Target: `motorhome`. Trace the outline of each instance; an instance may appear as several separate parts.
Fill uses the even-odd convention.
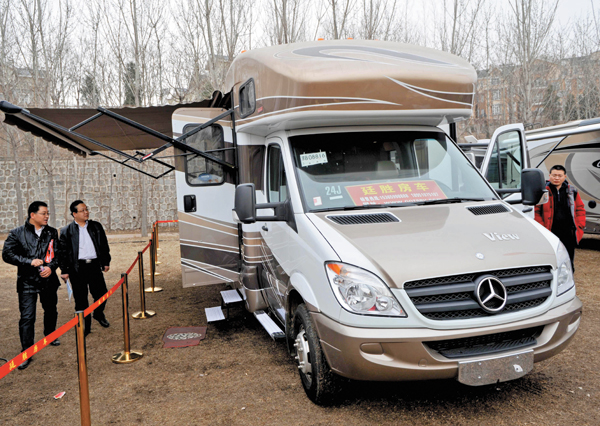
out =
[[[550,168],[555,165],[562,165],[567,171],[567,180],[578,189],[586,210],[586,224],[584,231],[591,234],[600,234],[600,118],[586,120],[579,120],[560,125],[530,130],[525,132],[527,155],[523,158],[524,164],[519,166],[510,157],[510,146],[499,152],[496,148],[490,150],[490,139],[478,140],[469,134],[466,138],[467,142],[459,145],[481,171],[483,175],[490,179],[501,173],[519,173],[520,168],[535,167],[543,171],[544,175],[548,177]],[[498,154],[502,160],[497,162]]]
[[[29,111],[1,102],[7,122],[82,154],[105,154],[107,149],[117,154],[126,139],[128,149],[144,150],[133,155],[123,153],[123,164],[131,167],[150,160],[170,166],[159,154],[167,147],[174,146],[183,285],[188,287],[227,283],[233,289],[223,292],[225,303],[240,300],[274,338],[283,339],[296,363],[305,392],[314,403],[326,403],[335,397],[340,376],[354,380],[395,381],[454,378],[467,385],[480,386],[519,378],[531,371],[535,363],[556,355],[568,345],[579,327],[582,312],[567,251],[555,236],[500,197],[506,193],[528,208],[544,200],[544,175],[536,168],[485,178],[443,129],[471,116],[476,74],[470,63],[445,52],[393,42],[348,40],[308,42],[258,49],[242,53],[232,62],[223,90],[204,103],[161,110],[101,110],[89,120],[57,116],[42,110]],[[517,160],[526,156],[523,126],[501,127],[493,138]],[[207,321],[226,317],[220,307],[207,309]],[[165,114],[172,118],[172,133],[163,130]]]

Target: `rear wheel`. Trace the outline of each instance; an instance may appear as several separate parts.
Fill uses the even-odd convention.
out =
[[[305,304],[301,304],[297,307],[294,317],[294,340],[292,352],[296,359],[302,384],[307,395],[315,404],[322,405],[331,403],[336,392],[337,384],[337,376],[330,369],[326,360],[307,308]]]

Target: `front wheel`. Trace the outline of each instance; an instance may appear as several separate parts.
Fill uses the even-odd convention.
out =
[[[307,308],[304,303],[298,306],[294,315],[294,342],[292,352],[296,359],[302,384],[307,395],[315,404],[322,405],[333,402],[333,398],[336,393],[338,378],[330,369],[323,353],[322,349]]]

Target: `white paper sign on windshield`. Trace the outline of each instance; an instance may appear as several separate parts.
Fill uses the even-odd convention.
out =
[[[305,154],[301,154],[300,157],[301,163],[301,167],[305,167],[317,164],[322,164],[327,163],[327,159],[326,152],[319,152]]]

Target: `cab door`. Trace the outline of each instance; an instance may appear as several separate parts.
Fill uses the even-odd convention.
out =
[[[526,147],[526,142],[523,125],[519,123],[502,126],[495,131],[490,141],[489,146],[482,164],[481,172],[491,185],[506,202],[515,205],[516,208],[525,213],[531,213],[533,208],[521,205],[521,178],[522,170],[530,167],[530,162],[528,153]]]
[[[177,150],[176,155],[176,179],[182,274],[183,287],[188,287],[239,281],[240,255],[238,225],[233,222],[232,213],[236,178],[236,171],[220,164],[193,153]],[[183,142],[195,148],[230,164],[235,164],[230,121],[222,120],[186,138]],[[173,129],[176,137],[184,134],[220,115],[225,110],[216,108],[185,108],[176,110],[173,116]]]
[[[285,319],[284,299],[289,278],[284,269],[285,265],[289,262],[291,236],[289,235],[290,227],[286,222],[262,222],[260,231],[262,239],[262,261],[261,284],[265,289],[268,304],[283,323]],[[282,145],[279,138],[270,139],[267,149],[265,191],[266,202],[285,202],[289,196],[286,172],[284,165]]]

